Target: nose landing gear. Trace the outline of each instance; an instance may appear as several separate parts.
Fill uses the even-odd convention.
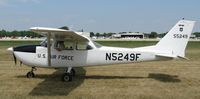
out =
[[[31,71],[30,71],[26,74],[27,78],[34,78],[35,76],[34,71],[38,70],[34,67],[32,67]]]

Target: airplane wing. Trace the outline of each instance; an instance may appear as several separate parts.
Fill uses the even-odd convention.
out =
[[[70,37],[77,41],[89,41],[87,37],[84,36],[73,31],[61,29],[53,28],[38,27],[33,27],[29,29],[32,30],[30,31],[37,32],[37,33],[47,36],[49,33],[53,36],[51,37],[55,39],[58,38],[65,38]]]

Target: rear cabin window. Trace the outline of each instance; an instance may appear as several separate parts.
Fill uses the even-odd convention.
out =
[[[66,51],[68,49],[69,50],[73,50],[74,48],[73,47],[74,43],[71,41],[66,41],[64,42]]]
[[[79,43],[77,43],[77,48],[75,49],[80,50],[89,50],[93,48],[89,45],[87,44],[89,43],[81,42]]]
[[[87,48],[87,43],[77,43],[77,50],[86,50]]]

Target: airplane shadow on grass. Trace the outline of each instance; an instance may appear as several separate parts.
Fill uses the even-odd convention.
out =
[[[63,70],[58,70],[52,74],[51,75],[47,74],[41,75],[36,75],[35,79],[44,79],[44,81],[43,81],[36,86],[29,94],[29,95],[36,96],[66,96],[75,89],[83,83],[85,79],[153,79],[166,83],[168,82],[177,83],[182,81],[175,75],[171,75],[159,73],[151,73],[147,76],[149,77],[128,76],[102,76],[92,75],[86,76],[86,70],[83,68],[77,68],[75,69],[77,74],[74,78],[72,82],[62,82],[61,79],[61,75],[63,74]],[[19,78],[23,76],[18,76]],[[25,77],[24,75],[23,77]]]
[[[75,89],[79,86],[84,82],[84,76],[82,76],[86,74],[86,70],[82,68],[75,68],[76,72],[76,77],[74,77],[72,82],[65,82],[61,81],[61,77],[64,71],[65,70],[59,69],[52,74],[36,74],[35,78],[33,79],[43,79],[45,80],[40,83],[34,88],[32,90],[29,94],[29,95],[36,96],[66,96]],[[16,76],[19,78],[23,78],[26,76]]]
[[[133,76],[95,76],[97,75],[89,76],[84,77],[87,79],[154,79],[165,83],[170,82],[175,83],[180,82],[182,81],[178,78],[179,77],[175,75],[171,75],[159,73],[151,73],[147,76],[149,77],[145,77]]]

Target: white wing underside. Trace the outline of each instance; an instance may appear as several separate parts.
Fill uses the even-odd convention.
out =
[[[73,31],[61,29],[53,28],[39,27],[33,27],[29,29],[32,31],[38,33],[42,35],[46,35],[45,36],[49,33],[51,34],[53,39],[58,39],[63,38],[61,39],[68,38],[72,38],[73,40],[80,41],[89,41],[87,37],[85,37],[85,36]]]

